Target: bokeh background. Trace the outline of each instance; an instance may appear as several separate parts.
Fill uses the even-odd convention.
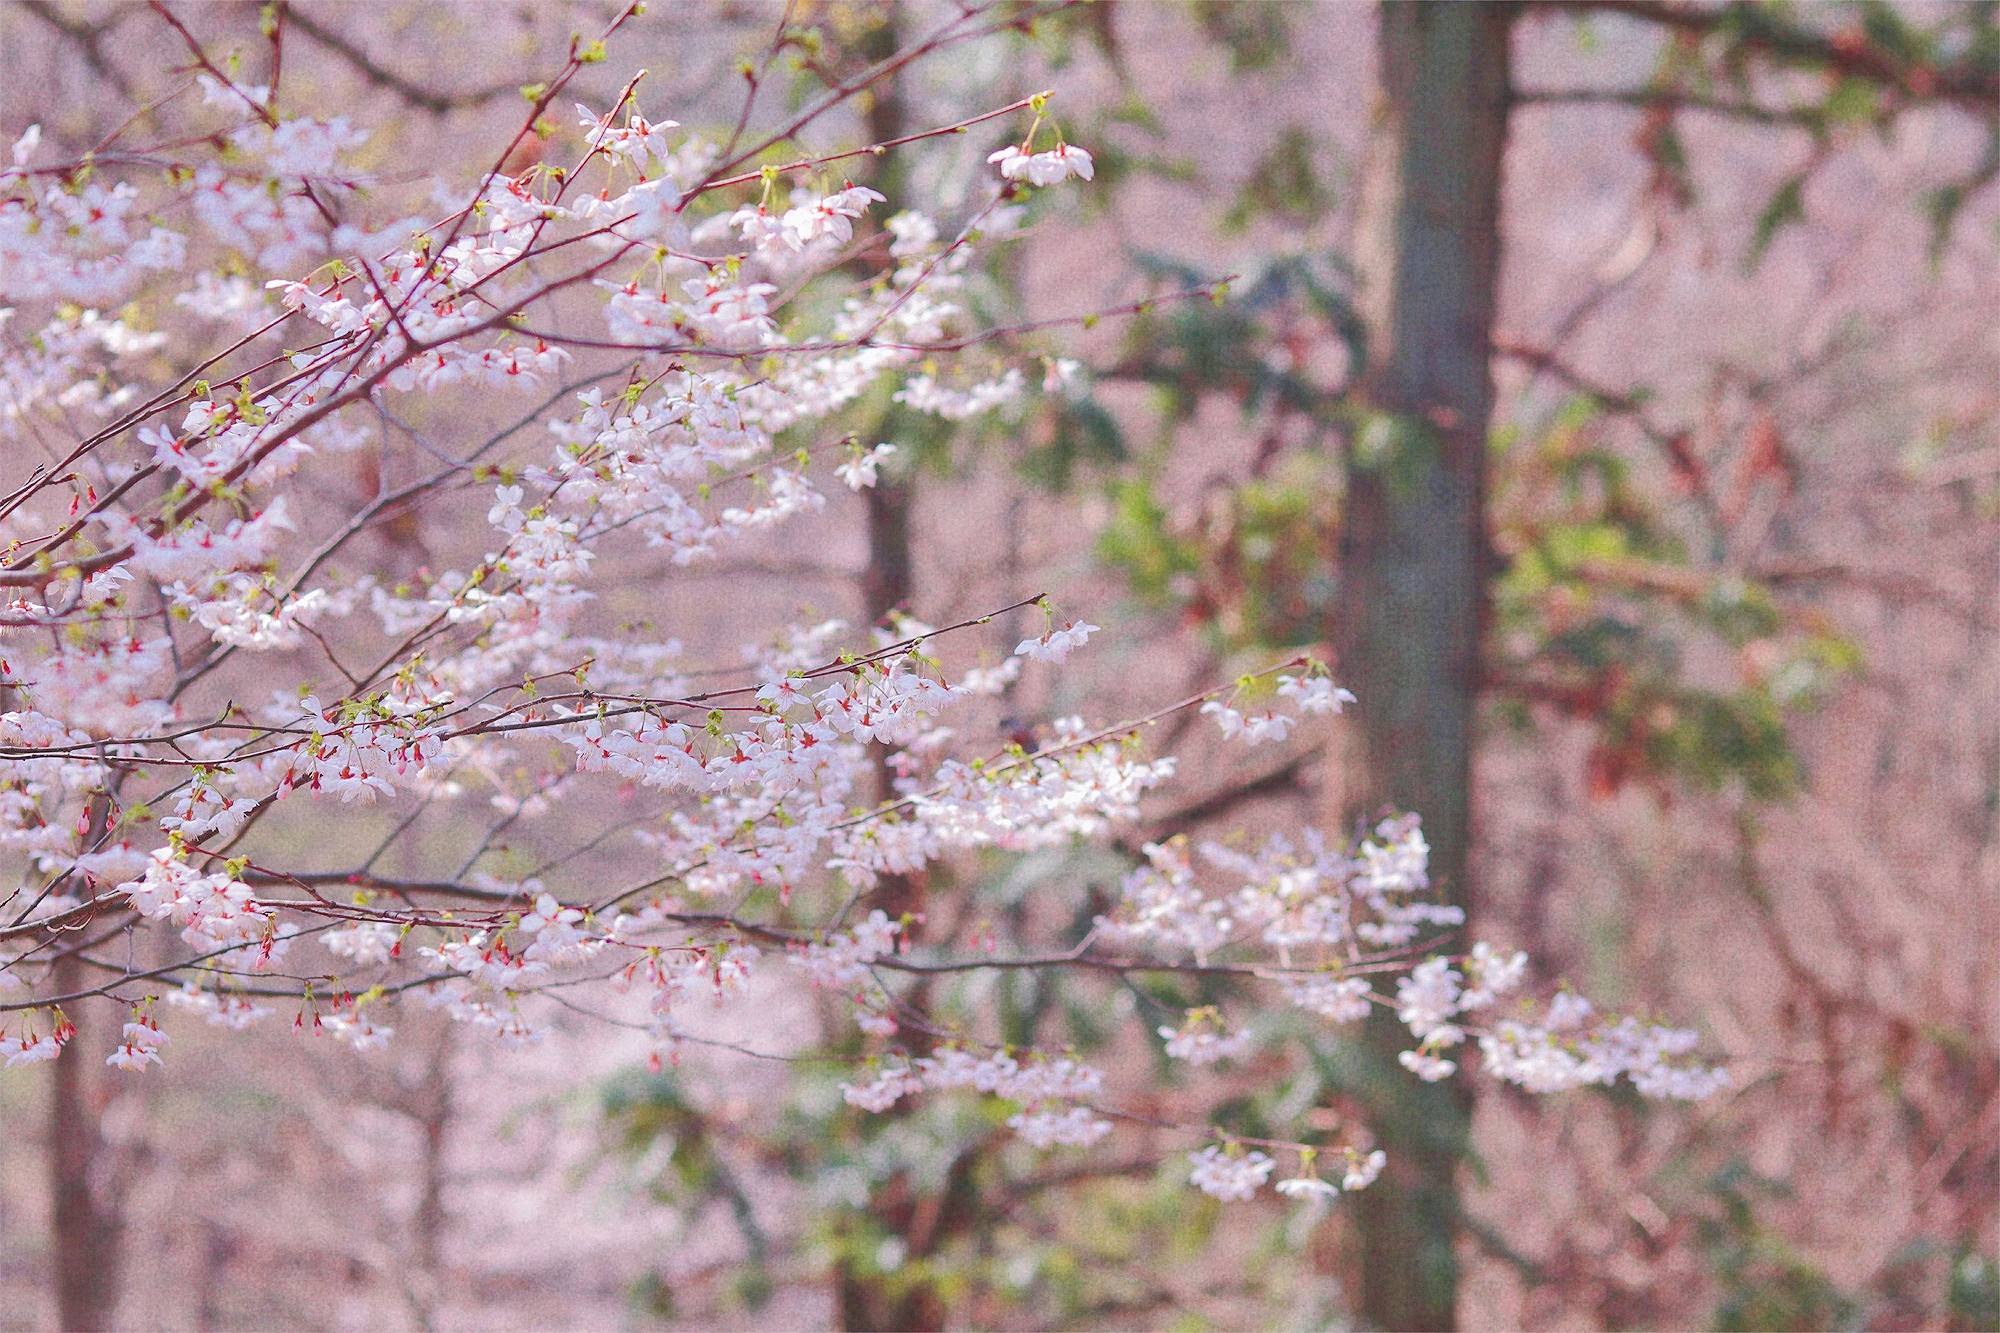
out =
[[[1494,9],[1509,50],[1484,539],[1490,548],[1466,875],[1479,935],[1529,949],[1538,977],[1698,1027],[1738,1075],[1731,1092],[1693,1108],[1483,1089],[1448,1170],[1463,1211],[1447,1308],[1464,1328],[2000,1328],[2000,1311],[2000,291],[2000,39],[1987,4],[1735,5],[1600,3]],[[1187,1190],[1179,1145],[1132,1136],[1081,1158],[1009,1158],[959,1112],[871,1121],[839,1103],[837,1071],[693,1047],[680,1068],[649,1075],[641,1036],[579,1016],[530,1049],[504,1050],[412,1011],[389,1049],[364,1054],[285,1030],[214,1034],[183,1026],[164,1071],[98,1080],[96,1149],[81,1173],[105,1220],[106,1321],[127,1328],[1366,1327],[1364,1228],[1348,1206],[1218,1205]],[[820,153],[951,121],[1044,88],[1068,138],[1097,154],[1095,183],[1041,197],[975,291],[995,326],[1061,317],[1231,276],[1231,297],[1013,338],[1083,364],[1078,390],[975,430],[869,421],[909,447],[896,482],[702,568],[635,570],[608,613],[651,619],[696,661],[725,663],[779,618],[865,620],[896,604],[933,623],[1043,589],[1110,632],[1069,671],[1016,700],[1026,729],[1075,710],[1111,718],[1300,646],[1331,650],[1348,470],[1372,442],[1363,345],[1369,176],[1394,147],[1379,95],[1382,13],[1372,4],[1120,3],[994,7],[1018,26],[914,61],[884,94],[810,127],[798,147]],[[283,6],[284,95],[293,107],[354,116],[385,190],[472,182],[520,121],[520,93],[611,14],[605,4],[301,3]],[[639,67],[646,113],[723,135],[744,107],[740,63],[780,49],[753,124],[897,51],[950,13],[935,3],[709,4],[670,0],[621,33],[576,96],[603,107]],[[136,3],[0,6],[0,128],[84,148],[183,77],[157,14]],[[1211,828],[1347,821],[1357,737],[1336,727],[1241,761],[1201,756],[1149,820]],[[42,1070],[0,1074],[0,1329],[54,1328],[51,1132]],[[1158,1107],[1196,1118],[1277,1114],[1259,1096],[1373,1106],[1340,1045],[1278,1030],[1237,1087],[1164,1087]],[[943,889],[969,913],[1022,922],[1077,909],[1127,865],[1143,829],[1111,846],[986,862]],[[1194,993],[1077,991],[1017,977],[951,1000],[1077,1031]],[[998,130],[905,149],[883,164],[893,201],[960,207],[982,187]],[[780,987],[710,1039],[809,1050],[832,1017]],[[383,526],[370,557],[391,572],[447,562],[464,537],[443,508]],[[175,5],[209,49],[268,63],[273,6]],[[328,505],[346,509],[384,484],[367,453],[321,476]],[[1100,1058],[1143,1072],[1154,1054],[1113,1044]]]

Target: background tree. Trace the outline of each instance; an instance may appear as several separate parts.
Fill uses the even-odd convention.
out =
[[[1360,721],[1367,779],[1351,798],[1360,808],[1388,793],[1441,812],[1436,845],[1457,899],[1478,911],[1471,863],[1474,716],[1481,697],[1508,710],[1544,707],[1591,722],[1598,735],[1589,770],[1592,788],[1609,793],[1637,775],[1679,772],[1701,783],[1740,782],[1754,798],[1778,798],[1798,790],[1784,716],[1809,696],[1753,688],[1731,699],[1692,691],[1647,664],[1621,617],[1552,635],[1535,610],[1555,584],[1669,604],[1707,596],[1703,581],[1644,566],[1643,559],[1684,560],[1675,543],[1644,532],[1618,471],[1603,472],[1609,523],[1587,533],[1489,508],[1494,356],[1511,356],[1579,396],[1579,411],[1631,417],[1666,457],[1678,485],[1708,496],[1710,517],[1726,529],[1763,478],[1789,476],[1778,427],[1767,417],[1753,430],[1728,499],[1718,501],[1687,437],[1652,426],[1644,394],[1600,387],[1545,350],[1491,337],[1504,260],[1499,202],[1509,114],[1514,105],[1599,103],[1644,109],[1639,145],[1653,164],[1655,192],[1666,207],[1690,205],[1696,181],[1676,126],[1690,109],[1764,126],[1796,126],[1810,132],[1815,150],[1802,171],[1785,177],[1758,214],[1743,259],[1753,269],[1780,230],[1803,217],[1804,186],[1848,127],[1866,124],[1887,136],[1910,110],[1939,105],[1970,115],[1988,147],[1967,172],[1935,183],[1924,198],[1936,247],[1949,243],[1954,218],[1994,177],[2000,51],[1988,9],[1956,8],[1927,28],[1883,7],[1820,11],[1811,21],[1774,6],[1626,4],[1551,7],[1385,5],[1376,29],[1382,85],[1356,236],[1354,301],[1320,298],[1316,319],[1361,368],[1335,396],[1304,395],[1266,349],[1296,345],[1296,326],[1268,318],[1259,332],[1190,310],[1136,351],[1127,372],[1176,387],[1191,408],[1210,389],[1236,394],[1252,410],[1296,413],[1344,427],[1338,565],[1241,583],[1235,561],[1160,540],[1157,509],[1130,500],[1110,551],[1156,592],[1198,570],[1230,575],[1252,638],[1285,625],[1286,599],[1314,582],[1338,587],[1325,632],[1363,696],[1394,701]],[[1364,1203],[1364,1315],[1374,1327],[1451,1327],[1454,1315],[1463,1122],[1448,1104],[1383,1117],[1430,1148],[1401,1158],[1419,1167]],[[1654,77],[1644,89],[1518,90],[1507,59],[1516,26],[1528,14],[1582,18],[1595,8],[1666,32]],[[1741,644],[1798,623],[1795,578],[1712,607],[1712,629]],[[1258,166],[1246,204],[1295,208],[1320,193],[1294,137]],[[1287,41],[1282,21],[1257,26],[1218,16],[1212,28],[1241,60],[1268,62]],[[1791,637],[1802,669],[1841,672],[1857,659],[1823,628]],[[1485,633],[1494,592],[1506,638],[1534,624],[1533,654],[1521,658]],[[1623,465],[1579,455],[1564,467]],[[1242,526],[1220,530],[1239,557]],[[1252,505],[1238,502],[1237,524],[1254,523]],[[1424,1263],[1404,1263],[1418,1234]]]

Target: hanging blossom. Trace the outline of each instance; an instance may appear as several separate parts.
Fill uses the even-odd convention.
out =
[[[850,489],[857,490],[874,487],[877,483],[879,466],[890,456],[896,452],[896,446],[888,443],[881,443],[864,452],[857,450],[852,458],[836,468],[836,474]]]
[[[1228,1149],[1212,1145],[1188,1156],[1194,1168],[1190,1175],[1190,1182],[1205,1193],[1224,1201],[1242,1201],[1251,1198],[1265,1184],[1276,1162],[1264,1152],[1233,1153]]]
[[[206,1022],[235,1031],[243,1030],[270,1016],[273,1011],[267,1006],[256,1003],[248,997],[205,989],[196,982],[190,981],[177,990],[169,991],[165,998],[170,1006],[191,1011],[202,1016]]]
[[[0,1026],[0,1068],[14,1068],[41,1063],[57,1058],[76,1033],[75,1027],[57,1008],[51,1014],[49,1031],[38,1035],[31,1023],[34,1010],[29,1010],[22,1018],[22,1027],[17,1034]]]
[[[1098,626],[1081,621],[1071,620],[1059,629],[1052,628],[1039,637],[1022,641],[1015,649],[1016,655],[1041,662],[1060,663],[1065,662],[1073,650],[1084,645],[1092,634],[1098,632]]]
[[[1010,145],[990,154],[987,161],[998,166],[1003,177],[1010,180],[1024,180],[1035,186],[1046,186],[1058,183],[1073,176],[1088,181],[1094,177],[1094,165],[1091,155],[1083,149],[1064,143],[1058,143],[1054,149],[1031,155],[1018,146]]]
[[[1214,717],[1224,738],[1255,746],[1267,740],[1282,742],[1305,715],[1340,713],[1347,704],[1355,702],[1355,696],[1348,690],[1334,686],[1330,678],[1322,674],[1299,676],[1281,673],[1276,678],[1275,697],[1290,701],[1296,712],[1281,712],[1275,704],[1242,709],[1221,700],[1209,700],[1202,705],[1201,713]]]
[[[139,1071],[150,1065],[162,1064],[158,1049],[170,1040],[159,1028],[150,1011],[149,1004],[140,1006],[135,1012],[134,1018],[124,1024],[119,1046],[105,1059],[108,1065],[131,1071]]]
[[[1365,1154],[1356,1148],[1350,1147],[1344,1150],[1345,1168],[1337,1182],[1315,1175],[1304,1175],[1279,1181],[1274,1188],[1287,1197],[1322,1203],[1344,1191],[1351,1192],[1366,1188],[1376,1180],[1388,1162],[1386,1152],[1378,1149]],[[1311,1171],[1318,1150],[1307,1149],[1302,1154],[1302,1170]]]

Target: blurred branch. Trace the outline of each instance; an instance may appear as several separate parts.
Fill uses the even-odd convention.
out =
[[[1920,479],[1928,485],[1941,486],[1979,479],[2000,472],[2000,445],[1959,454],[1933,463],[1924,470]]]
[[[1929,604],[1971,625],[1985,625],[1990,619],[1981,603],[1954,596],[1933,582],[1917,575],[1863,570],[1845,564],[1804,561],[1785,561],[1758,566],[1748,571],[1748,577],[1775,587],[1804,583],[1832,583],[1873,593],[1893,602]]]
[[[1937,1147],[1920,1169],[1913,1192],[1915,1201],[1911,1209],[1913,1216],[1919,1215],[1932,1196],[1940,1189],[1956,1165],[1975,1144],[1982,1142],[1991,1143],[1996,1132],[2000,1132],[2000,1093],[1988,1096],[1982,1110],[1970,1117]]]
[[[1516,105],[1620,105],[1637,108],[1661,108],[1701,111],[1761,124],[1794,124],[1816,129],[1825,122],[1825,113],[1818,107],[1790,108],[1771,108],[1747,101],[1725,99],[1678,89],[1522,89],[1514,92],[1512,99]]]
[[[1645,400],[1639,395],[1608,388],[1589,379],[1550,351],[1495,333],[1492,350],[1498,355],[1522,362],[1532,370],[1549,375],[1568,387],[1593,399],[1606,410],[1635,417],[1649,435],[1664,439],[1666,433],[1650,424],[1645,414]]]
[[[130,102],[139,102],[133,87],[116,65],[105,57],[102,48],[102,40],[116,29],[132,10],[126,6],[116,6],[99,22],[93,23],[65,18],[53,0],[28,0],[21,7],[21,11],[53,28],[78,46],[89,69],[113,87]]]
[[[1160,1164],[1156,1155],[1124,1160],[1089,1160],[1046,1169],[1009,1184],[1007,1190],[1010,1200],[1081,1181],[1095,1181],[1125,1176],[1146,1178],[1158,1172]]]
[[[1259,797],[1294,790],[1306,765],[1320,756],[1314,751],[1305,751],[1272,769],[1175,808],[1150,821],[1154,828],[1144,837],[1121,837],[1118,841],[1119,848],[1137,857],[1143,843],[1157,841],[1175,831],[1218,818]]]
[[[324,26],[296,7],[286,6],[284,30],[301,34],[339,57],[372,84],[393,92],[412,105],[440,116],[456,109],[478,106],[515,91],[514,84],[501,84],[468,93],[448,94],[424,87],[397,74],[378,63],[364,50],[340,33]]]
[[[1489,1223],[1468,1216],[1463,1220],[1466,1230],[1486,1253],[1512,1268],[1523,1282],[1532,1287],[1542,1286],[1555,1280],[1543,1265],[1510,1245],[1498,1229]]]
[[[1659,448],[1665,452],[1676,477],[1701,500],[1713,518],[1717,507],[1706,470],[1693,452],[1689,431],[1668,431],[1654,424],[1646,412],[1646,399],[1638,393],[1611,389],[1595,382],[1550,351],[1496,333],[1493,340],[1494,354],[1517,360],[1536,373],[1545,374],[1577,393],[1587,395],[1605,410],[1629,419]]]
[[[1828,34],[1798,21],[1782,10],[1741,0],[1712,7],[1681,3],[1676,0],[1572,0],[1554,8],[1567,12],[1594,11],[1616,14],[1701,38],[1720,34],[1739,49],[1757,52],[1781,63],[1818,65],[1844,76],[1860,78],[1895,90],[1917,100],[1940,100],[1959,104],[1986,119],[2000,113],[2000,65],[1976,45],[1965,55],[1949,62],[1934,62],[1902,56],[1879,42],[1859,23]]]

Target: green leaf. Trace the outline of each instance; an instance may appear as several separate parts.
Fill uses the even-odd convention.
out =
[[[1746,273],[1753,271],[1761,261],[1773,240],[1784,227],[1804,221],[1805,216],[1803,197],[1804,174],[1789,177],[1778,189],[1756,219],[1751,244],[1742,266]]]
[[[1062,401],[1053,412],[1053,428],[1049,442],[1022,455],[1017,465],[1022,475],[1036,485],[1053,492],[1064,492],[1071,486],[1076,466],[1107,467],[1124,462],[1129,455],[1115,418],[1096,400]]]
[[[1317,143],[1312,133],[1297,124],[1287,126],[1275,144],[1255,165],[1223,222],[1228,229],[1242,231],[1257,216],[1272,216],[1302,227],[1309,225],[1335,207],[1333,188],[1320,178],[1316,166]]]
[[[1828,95],[1821,108],[1826,123],[1833,126],[1863,124],[1873,120],[1878,113],[1880,88],[1874,81],[1857,77],[1848,77],[1839,81]]]
[[[1205,36],[1228,49],[1232,74],[1269,68],[1291,52],[1290,32],[1285,5],[1265,3],[1243,3],[1239,0],[1196,0],[1194,15]]]
[[[1111,486],[1112,518],[1098,538],[1098,554],[1105,562],[1123,571],[1138,596],[1157,603],[1169,600],[1175,575],[1192,574],[1200,565],[1193,548],[1173,536],[1168,529],[1167,512],[1145,480],[1118,481]]]

